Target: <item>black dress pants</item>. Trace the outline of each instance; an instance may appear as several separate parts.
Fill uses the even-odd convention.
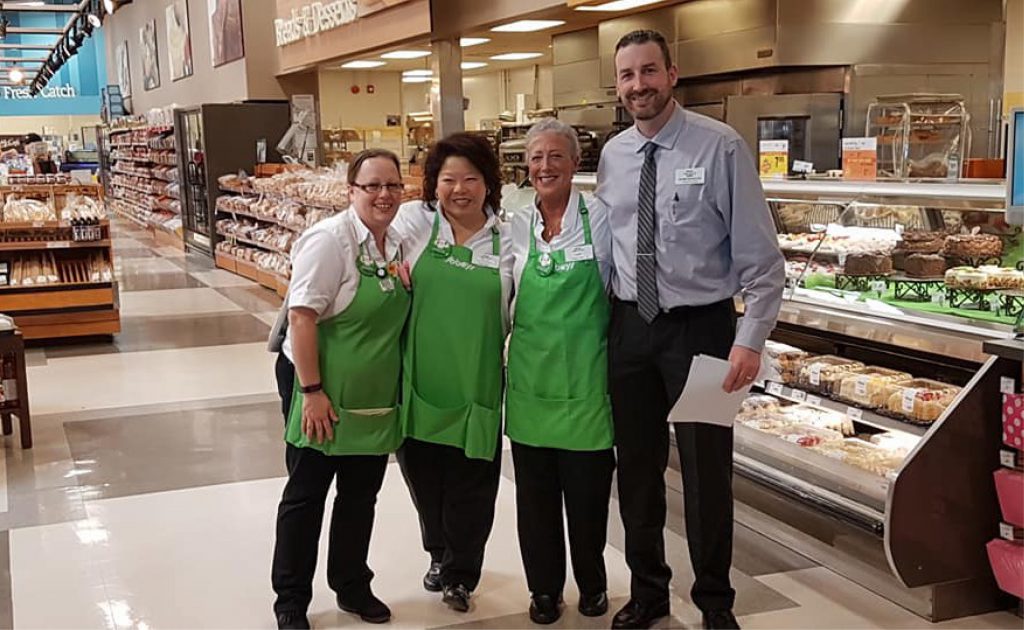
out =
[[[569,545],[574,577],[581,596],[595,595],[607,590],[607,579],[603,554],[606,543],[611,484],[615,461],[612,449],[596,451],[573,451],[561,449],[535,447],[512,442],[512,452],[515,469],[518,536],[529,589],[532,594],[557,596],[562,593],[566,577],[566,556],[563,520],[563,499],[569,535]]]
[[[650,325],[641,318],[634,303],[614,301],[609,337],[610,381],[615,429],[620,510],[626,533],[626,559],[632,574],[631,597],[650,603],[668,600],[671,571],[665,560],[664,532],[666,509],[664,475],[667,465],[669,440],[667,416],[684,387],[692,359],[700,353],[727,359],[734,340],[736,316],[731,300],[700,307],[682,307],[659,315]],[[707,424],[677,424],[675,429],[683,479],[687,541],[696,580],[691,591],[692,602],[703,611],[732,608],[735,596],[729,577],[732,553],[733,521],[732,475],[733,429]]]
[[[497,448],[493,461],[469,458],[458,448],[408,438],[396,454],[419,517],[424,549],[430,554],[432,561],[441,563],[441,584],[446,585],[463,585],[472,592],[480,581],[486,543],[492,528],[500,473],[501,449]]]
[[[312,588],[326,499],[331,483],[336,480],[337,491],[331,515],[327,572],[329,587],[348,601],[359,601],[366,596],[373,573],[366,564],[374,520],[376,499],[383,482],[388,460],[388,455],[355,455],[329,456],[311,448],[301,448],[286,444],[286,464],[289,475],[278,510],[271,583],[277,596],[274,606],[275,613],[288,612],[305,613],[312,598]],[[281,354],[277,367],[279,389],[288,394],[282,405],[286,411],[290,406],[291,387],[285,388],[281,378],[294,379],[294,369],[288,370],[291,363]]]

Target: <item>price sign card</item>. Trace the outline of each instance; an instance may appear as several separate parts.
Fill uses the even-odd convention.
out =
[[[784,178],[788,172],[789,144],[788,140],[762,140],[759,144],[759,168],[760,176],[766,178]]]
[[[842,138],[842,156],[843,178],[848,180],[867,181],[875,180],[877,175],[877,138]]]

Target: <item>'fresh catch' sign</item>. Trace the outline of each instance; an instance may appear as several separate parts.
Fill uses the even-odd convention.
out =
[[[336,0],[331,2],[316,2],[291,10],[291,17],[275,19],[276,46],[281,47],[301,40],[345,25],[353,22],[357,19],[359,7],[358,0]]]

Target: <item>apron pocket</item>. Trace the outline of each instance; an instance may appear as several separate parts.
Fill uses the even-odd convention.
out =
[[[406,435],[422,441],[452,446],[463,449],[468,457],[488,459],[492,459],[496,448],[501,416],[500,408],[493,409],[474,403],[470,403],[455,407],[446,408],[435,406],[421,397],[413,388],[409,400],[406,404],[410,407],[404,412],[406,427]]]
[[[506,402],[506,434],[514,441],[532,446],[585,451],[606,449],[612,447],[613,437],[610,396],[604,392],[578,398],[556,399],[543,398],[508,388]]]
[[[394,452],[400,444],[401,438],[397,408],[362,409],[339,409],[339,420],[335,425],[335,438],[331,444],[331,452],[327,454],[382,454]]]

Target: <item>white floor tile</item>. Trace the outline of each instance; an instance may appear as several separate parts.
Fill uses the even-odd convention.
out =
[[[186,252],[180,249],[173,247],[166,246],[162,247],[153,248],[153,251],[162,256],[168,258],[183,258],[186,256]]]
[[[181,268],[168,260],[154,257],[133,259],[123,259],[117,257],[116,248],[114,262],[115,274],[119,275],[124,271],[129,271],[135,274],[160,273],[181,273]]]
[[[248,279],[241,276],[222,269],[215,269],[207,271],[200,271],[190,272],[193,277],[210,287],[218,288],[223,287],[246,286],[258,286],[258,284]]]
[[[52,359],[44,366],[28,368],[28,382],[34,416],[149,405],[160,405],[187,401],[275,393],[276,389],[273,366],[276,356],[266,350],[266,343],[258,343],[126,353],[119,353]]]
[[[140,316],[168,316],[243,311],[241,307],[211,288],[192,288],[190,289],[177,289],[125,292],[121,294],[121,313],[123,317]]]
[[[273,311],[263,312],[254,313],[254,316],[270,326],[273,327],[276,322],[276,320],[279,312]]]

